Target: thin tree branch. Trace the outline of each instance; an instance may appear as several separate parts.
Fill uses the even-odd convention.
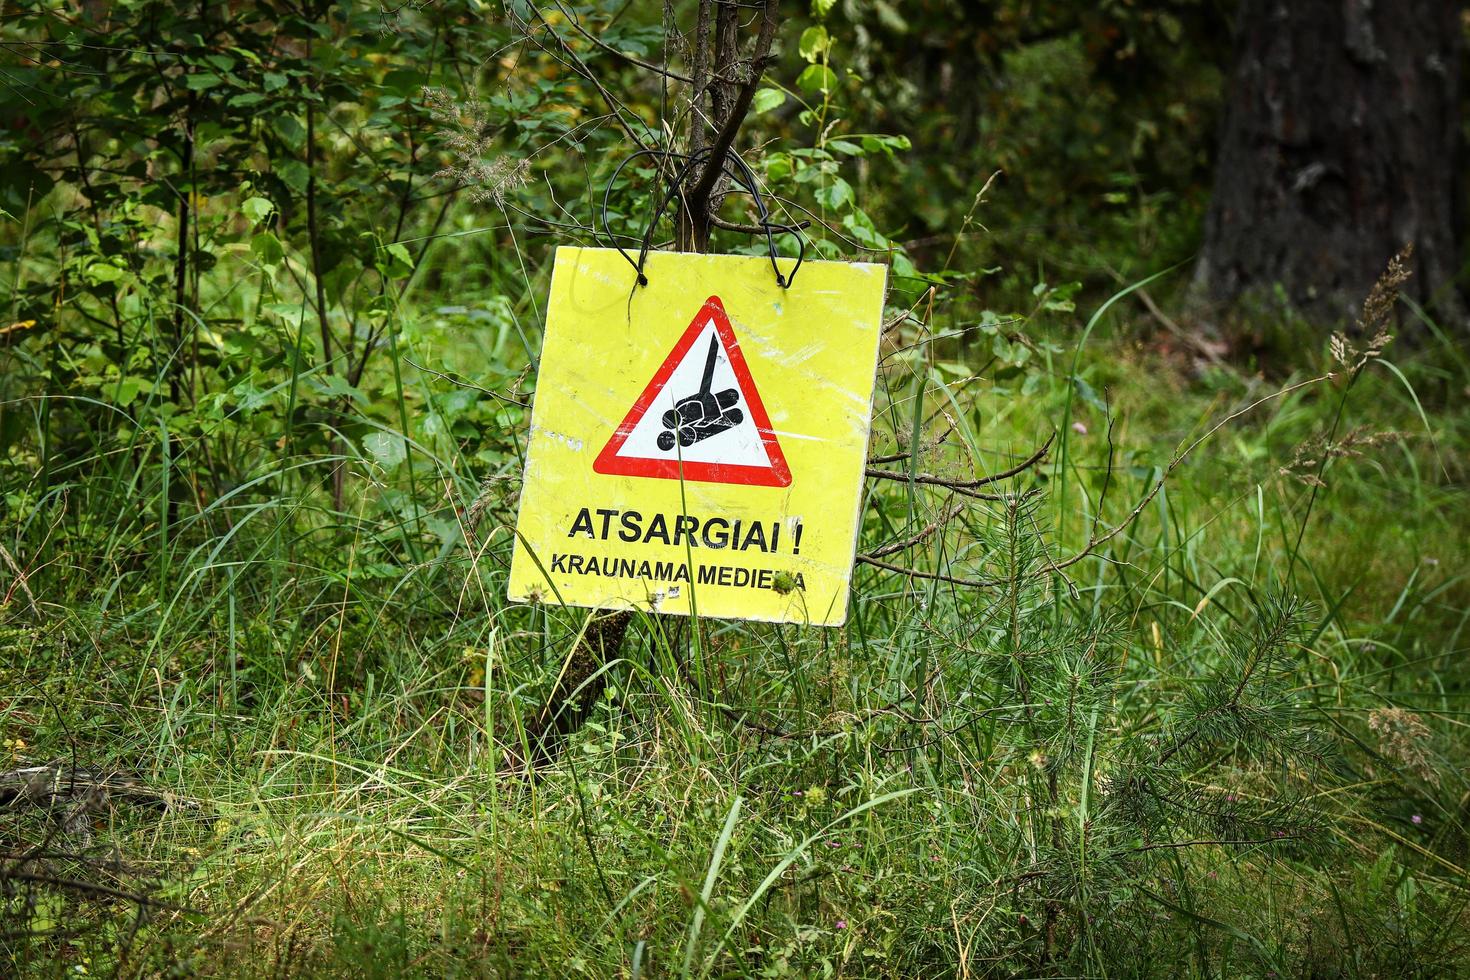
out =
[[[552,26],[538,8],[533,5],[532,9],[538,19],[572,63],[566,66],[592,83],[612,112],[616,121],[632,141],[641,149],[648,149],[648,146],[623,117],[622,112],[626,111],[638,118],[609,92],[596,75]],[[533,41],[546,53],[560,62],[559,58],[539,43]]]
[[[712,215],[709,222],[715,227],[729,231],[748,234],[765,234],[767,230],[765,226],[750,224],[744,224],[729,222]],[[810,221],[804,221],[792,226],[784,226],[795,230],[804,230],[812,225]]]
[[[915,569],[891,563],[866,555],[859,554],[854,561],[907,576],[943,582],[973,588],[991,588],[1005,583],[1005,579],[969,579]]]
[[[529,404],[500,393],[465,380],[460,377],[430,369],[405,356],[402,360],[410,366],[419,371],[433,376],[462,388],[476,391],[512,405],[523,408],[530,408]]]
[[[972,481],[964,481],[928,474],[906,474],[867,467],[866,474],[871,477],[907,482],[911,479],[915,482],[959,490],[972,489],[1013,478],[1043,461],[1057,435],[1054,431],[1042,446],[1025,460],[1005,471]],[[901,453],[869,460],[872,464],[897,462],[910,457],[910,453]]]
[[[952,506],[927,526],[917,533],[909,538],[889,544],[867,554],[866,557],[881,558],[913,547],[921,543],[950,521],[963,512],[964,507],[961,503]]]
[[[557,0],[556,5],[576,31],[596,46],[629,64],[684,83],[689,83],[693,81],[690,77],[644,60],[616,48],[602,40],[584,28],[574,12],[570,10]]]
[[[1161,849],[1173,849],[1200,846],[1246,846],[1276,844],[1289,840],[1301,839],[1304,835],[1292,835],[1284,834],[1280,836],[1266,839],[1206,839],[1175,842],[1162,842],[1137,846],[1130,849],[1132,853],[1139,853]]]

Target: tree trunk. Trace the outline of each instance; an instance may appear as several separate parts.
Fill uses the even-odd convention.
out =
[[[761,0],[759,22],[750,57],[742,59],[740,31],[742,6],[741,0],[700,0],[696,33],[692,40],[694,55],[690,101],[688,151],[692,158],[708,150],[708,160],[694,167],[685,187],[681,189],[676,244],[677,251],[708,252],[711,235],[727,183],[724,177],[725,163],[768,63],[778,26],[778,0]],[[708,35],[712,12],[714,20],[713,37]]]
[[[1460,4],[1454,0],[1242,0],[1239,10],[1236,64],[1229,88],[1213,196],[1194,284],[1199,298],[1228,303],[1278,284],[1301,310],[1331,317],[1352,316],[1389,259],[1407,243],[1416,246],[1411,295],[1456,320],[1463,315],[1454,282],[1458,261],[1457,213]]]

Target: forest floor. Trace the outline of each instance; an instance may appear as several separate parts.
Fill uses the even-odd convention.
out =
[[[587,619],[585,611],[506,603],[503,531],[478,555],[452,519],[406,569],[382,557],[405,523],[372,506],[388,490],[365,478],[335,511],[327,493],[274,478],[179,514],[161,537],[157,515],[171,493],[105,451],[68,464],[64,492],[30,506],[14,539],[46,541],[45,562],[8,581],[0,610],[0,771],[54,764],[58,783],[0,786],[0,972],[29,975],[384,976],[972,976],[991,975],[1448,976],[1470,968],[1467,707],[1469,367],[1452,347],[1373,362],[1350,389],[1343,376],[1279,394],[1210,435],[1128,527],[1058,579],[998,592],[859,567],[850,624],[836,629],[637,618],[587,721],[534,776],[518,771],[523,733]],[[1314,375],[1273,377],[1222,366],[1191,367],[1153,347],[1111,341],[1087,354],[1073,383],[1060,363],[1027,398],[974,386],[948,402],[929,387],[927,410],[955,415],[961,433],[925,463],[955,471],[1025,455],[1057,427],[1064,438],[1024,486],[1044,491],[1030,515],[1058,556],[1087,542],[1101,493],[1104,527],[1126,516],[1182,448],[1235,411]],[[906,553],[910,568],[973,574],[1048,560],[1007,554],[1003,502]],[[897,482],[870,491],[862,550],[951,503]],[[898,384],[875,423],[875,453],[902,446],[913,393]],[[1304,600],[1279,638],[1265,627],[1288,592]],[[420,500],[441,507],[442,474],[418,472]],[[1148,770],[1169,770],[1170,793],[1147,796]]]

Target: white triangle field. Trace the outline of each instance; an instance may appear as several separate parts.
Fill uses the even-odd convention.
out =
[[[676,446],[668,451],[658,448],[657,437],[666,430],[661,420],[664,413],[674,409],[677,400],[696,393],[700,389],[711,338],[719,335],[711,318],[670,376],[664,388],[656,396],[615,455],[624,459],[651,459],[747,466],[770,467],[771,462],[723,344],[717,340],[718,354],[711,389],[716,392],[731,388],[741,390],[739,405],[743,418],[737,425],[687,447]]]

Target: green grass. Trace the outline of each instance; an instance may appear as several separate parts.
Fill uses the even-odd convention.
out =
[[[53,886],[0,885],[0,964],[17,974],[465,976],[1448,975],[1467,968],[1466,709],[1466,470],[1470,437],[1463,367],[1433,351],[1370,367],[1349,395],[1343,427],[1403,434],[1329,466],[1297,552],[1311,488],[1279,468],[1332,425],[1341,382],[1286,393],[1219,431],[1173,474],[1134,524],[1036,593],[1016,593],[1023,643],[1034,637],[1105,637],[1108,686],[1065,743],[1044,740],[1045,685],[1003,630],[1005,594],[858,567],[853,620],[841,631],[725,622],[636,618],[591,717],[538,779],[516,774],[524,732],[585,624],[586,612],[503,600],[520,430],[510,418],[499,446],[424,431],[425,408],[457,396],[454,386],[411,365],[436,362],[473,377],[476,344],[516,371],[512,331],[449,350],[421,338],[382,366],[386,407],[365,413],[380,432],[414,423],[412,463],[354,454],[343,511],[333,511],[321,457],[223,413],[216,426],[174,422],[141,396],[122,425],[94,407],[28,393],[11,400],[36,429],[5,465],[3,548],[26,573],[23,584],[5,567],[0,645],[0,767],[58,759],[129,770],[199,808],[116,802],[95,814],[92,843],[58,835],[56,815],[17,804],[0,809],[0,849],[12,856],[45,842],[45,874],[150,896],[150,905]],[[1224,416],[1286,384],[1221,367],[1196,376],[1144,344],[1093,337],[1072,370],[1069,348],[1028,396],[944,374],[931,345],[885,362],[874,451],[892,452],[955,421],[956,433],[920,463],[929,472],[990,473],[1025,455],[1065,418],[1067,441],[1019,487],[1042,490],[1034,527],[1058,557],[1128,514],[1173,456]],[[1183,733],[1184,706],[1230,668],[1230,651],[1273,590],[1306,600],[1308,620],[1283,672],[1291,723],[1326,746],[1322,768],[1251,750],[1228,731],[1179,777],[1199,807],[1241,799],[1293,833],[1246,844],[1197,843],[1197,830],[1162,813],[1128,824],[1115,815],[1122,773]],[[1005,544],[1000,508],[976,509],[898,559],[920,570],[980,576]],[[943,492],[887,481],[868,487],[862,550],[915,533],[951,502]],[[1418,770],[1381,744],[1368,713],[1398,705],[1428,723]],[[1047,791],[1045,773],[1077,751],[1076,775]],[[225,453],[239,476],[230,487],[202,479]],[[479,495],[483,520],[467,535],[464,508]],[[39,464],[44,431],[67,447]],[[1109,466],[1102,392],[1116,421]]]

